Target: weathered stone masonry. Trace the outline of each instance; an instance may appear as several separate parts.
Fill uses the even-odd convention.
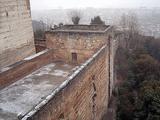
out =
[[[105,113],[107,108],[114,84],[114,59],[117,41],[114,35],[112,27],[104,25],[100,26],[94,25],[65,25],[50,31],[46,32],[46,45],[48,49],[32,56],[35,51],[33,40],[33,33],[31,24],[30,7],[29,0],[3,0],[3,2],[0,1],[0,90],[1,88],[0,95],[1,95],[0,102],[0,117],[2,120],[11,119],[34,120],[100,120]]]
[[[32,59],[28,59],[28,57],[22,60],[21,61],[6,67],[0,70],[0,89],[1,89],[20,79],[29,74],[45,65],[50,63],[53,62],[54,58],[53,57],[53,50],[45,50],[37,54],[30,56],[31,58],[32,56]]]
[[[21,60],[26,57],[34,53],[35,53],[34,41],[33,37],[33,33],[31,19],[30,7],[29,0],[1,0],[0,3],[0,68],[4,67],[5,66],[10,65],[16,62]]]
[[[50,31],[46,32],[46,40],[47,48],[52,49],[50,48],[54,49],[55,53],[54,55],[56,59],[71,63],[75,62],[75,64],[77,62],[78,64],[83,62],[87,59],[91,57],[99,48],[106,44],[108,48],[107,48],[109,52],[107,60],[108,62],[109,81],[110,87],[109,85],[110,97],[112,94],[112,92],[114,84],[114,55],[117,49],[116,48],[117,43],[117,38],[115,38],[114,33],[114,29],[112,26],[100,25],[64,25],[64,26],[57,28],[54,29]],[[73,59],[73,53],[76,54],[76,62]]]
[[[74,30],[76,31],[64,30],[59,30],[51,31],[46,33],[47,47],[54,50],[54,56],[53,54],[55,60],[61,60],[66,62],[75,63],[72,60],[72,52],[77,54],[77,64],[83,63],[78,70],[73,73],[68,79],[61,84],[62,85],[50,95],[25,116],[23,119],[40,120],[46,119],[47,120],[56,120],[60,119],[71,120],[100,120],[103,115],[107,109],[109,99],[112,93],[113,85],[113,70],[113,60],[112,58],[114,54],[113,52],[114,42],[112,42],[114,36],[110,27],[106,32],[98,31],[82,31]],[[73,25],[70,25],[70,26],[72,30]],[[108,42],[110,37],[111,43]],[[87,62],[86,59],[90,59]],[[76,25],[74,29],[76,29]],[[80,27],[81,25],[77,26]],[[103,47],[101,46],[106,45]],[[86,25],[85,28],[86,30]]]
[[[87,59],[93,54],[101,47],[106,44],[107,44],[108,40],[107,41],[108,37],[110,26],[100,26],[94,25],[96,26],[84,25],[76,25],[78,26],[70,25],[66,25],[61,28],[62,29],[58,28],[57,29],[50,31],[46,32],[46,40],[47,48],[51,49],[51,48],[55,50],[55,55],[57,58],[58,59],[63,61],[64,60],[68,62],[73,63],[73,55],[71,54],[75,53],[76,55],[76,61],[77,63],[81,63],[85,61]],[[95,28],[98,29],[98,28],[101,30],[95,30]],[[107,32],[104,31],[106,30]],[[77,27],[77,31],[76,29]]]
[[[45,100],[43,101],[38,105],[21,120],[24,120],[56,120],[64,119],[67,120],[100,120],[107,108],[109,95],[108,92],[108,70],[106,69],[108,64],[106,60],[107,54],[107,47],[105,46],[101,49],[95,54],[92,57],[79,67],[79,69],[74,72],[67,80],[62,83],[60,87],[48,96],[47,96]]]

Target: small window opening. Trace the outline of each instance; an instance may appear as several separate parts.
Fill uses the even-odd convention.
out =
[[[73,63],[77,63],[77,53],[72,53],[72,61]]]
[[[7,18],[9,15],[7,10],[6,13]]]

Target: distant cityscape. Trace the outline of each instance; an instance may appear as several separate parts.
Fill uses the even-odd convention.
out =
[[[142,34],[143,33],[145,34],[143,35],[153,36],[157,38],[159,38],[160,36],[160,24],[155,24],[147,23],[149,24],[145,23],[147,24],[141,25]]]
[[[106,23],[107,24],[118,25],[121,17],[123,13],[128,14],[134,12],[139,20],[140,29],[143,34],[147,36],[153,36],[157,38],[159,38],[160,36],[160,8],[147,8],[129,9],[115,9],[105,8],[101,9],[93,8],[87,8],[85,9],[80,9],[79,11],[81,12],[82,16],[80,23],[83,24],[89,24],[91,19],[93,17],[98,15],[102,17],[102,18]],[[69,15],[69,13],[73,10],[71,9],[52,9],[54,10],[32,11],[32,19],[38,21],[42,21],[47,24],[49,25],[60,24],[58,23],[70,24],[71,22]]]

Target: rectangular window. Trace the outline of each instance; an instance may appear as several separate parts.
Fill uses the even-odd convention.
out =
[[[72,61],[73,63],[77,63],[77,53],[72,53]]]

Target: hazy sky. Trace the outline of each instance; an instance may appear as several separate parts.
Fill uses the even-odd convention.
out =
[[[140,7],[160,7],[160,0],[30,0],[31,2],[31,6],[32,10],[43,9],[47,9],[64,8],[80,8],[91,7],[102,8],[100,7],[107,8],[128,8],[133,7],[131,8]]]

